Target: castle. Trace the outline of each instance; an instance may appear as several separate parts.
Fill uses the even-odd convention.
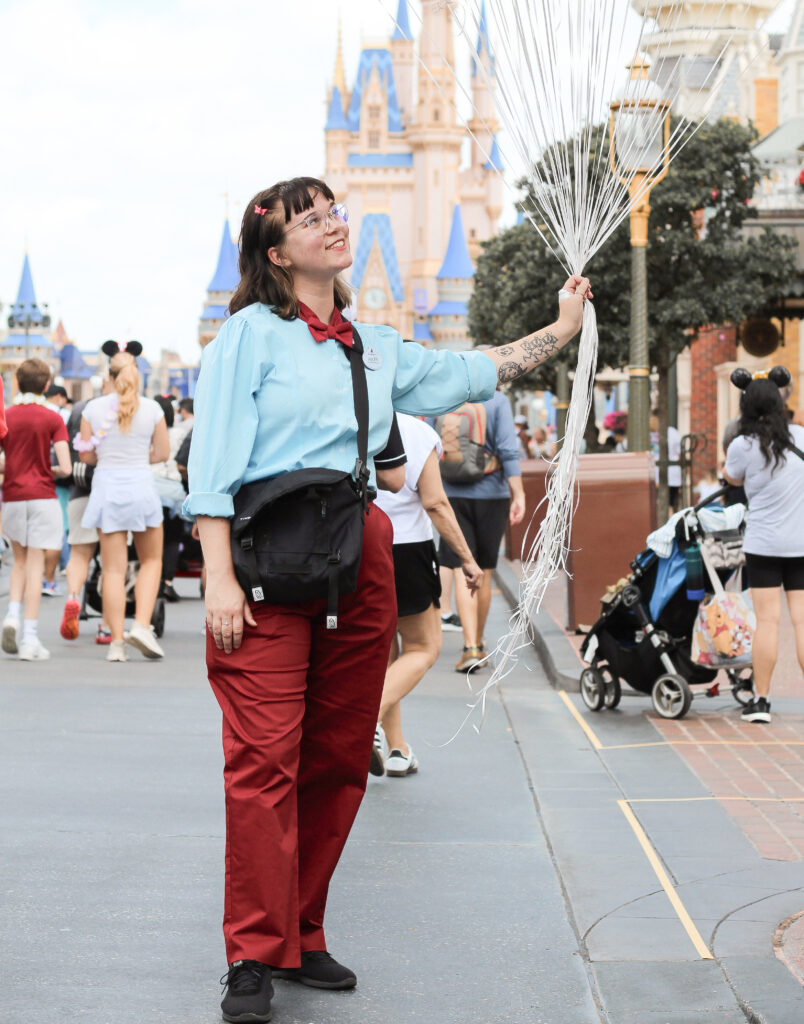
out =
[[[495,135],[494,58],[483,6],[471,70],[471,96],[475,111],[469,123],[459,121],[455,104],[453,17],[450,5],[442,0],[423,0],[419,71],[406,0],[399,0],[394,30],[386,45],[363,47],[351,90],[347,83],[339,31],[334,74],[327,98],[325,180],[349,210],[353,262],[349,280],[355,292],[354,314],[362,321],[391,324],[407,337],[435,347],[465,348],[471,345],[467,329],[467,303],[472,291],[474,266],[482,241],[495,235],[502,207],[501,161]],[[202,346],[214,337],[222,322],[229,297],[237,282],[237,267],[227,223],[198,331]],[[469,166],[461,167],[463,149],[468,140]]]

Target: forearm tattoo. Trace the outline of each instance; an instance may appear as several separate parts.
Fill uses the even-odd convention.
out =
[[[514,359],[508,359],[498,366],[498,380],[502,383],[513,381],[546,360],[559,351],[562,346],[555,335],[548,330],[532,337],[528,337],[516,344],[499,347],[496,351],[502,356],[514,356]]]

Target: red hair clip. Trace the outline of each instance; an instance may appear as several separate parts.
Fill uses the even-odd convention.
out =
[[[261,216],[268,212],[267,208],[263,208],[255,204],[254,209],[254,213]]]

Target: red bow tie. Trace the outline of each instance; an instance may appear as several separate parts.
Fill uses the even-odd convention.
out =
[[[354,348],[354,340],[351,322],[343,318],[339,310],[335,309],[328,325],[322,322],[310,308],[299,302],[299,315],[307,324],[311,334],[315,341],[320,343],[328,339],[336,340],[348,348]]]

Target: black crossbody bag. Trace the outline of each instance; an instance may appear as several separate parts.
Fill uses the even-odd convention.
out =
[[[281,604],[327,599],[326,629],[338,628],[338,596],[355,592],[361,559],[364,519],[370,499],[377,493],[368,488],[369,471],[367,463],[369,420],[368,392],[362,342],[357,330],[353,328],[354,347],[345,349],[350,362],[355,412],[358,425],[357,440],[358,455],[353,473],[321,468],[296,470],[280,476],[243,485],[235,497],[231,533],[232,558],[238,581],[251,601]]]

